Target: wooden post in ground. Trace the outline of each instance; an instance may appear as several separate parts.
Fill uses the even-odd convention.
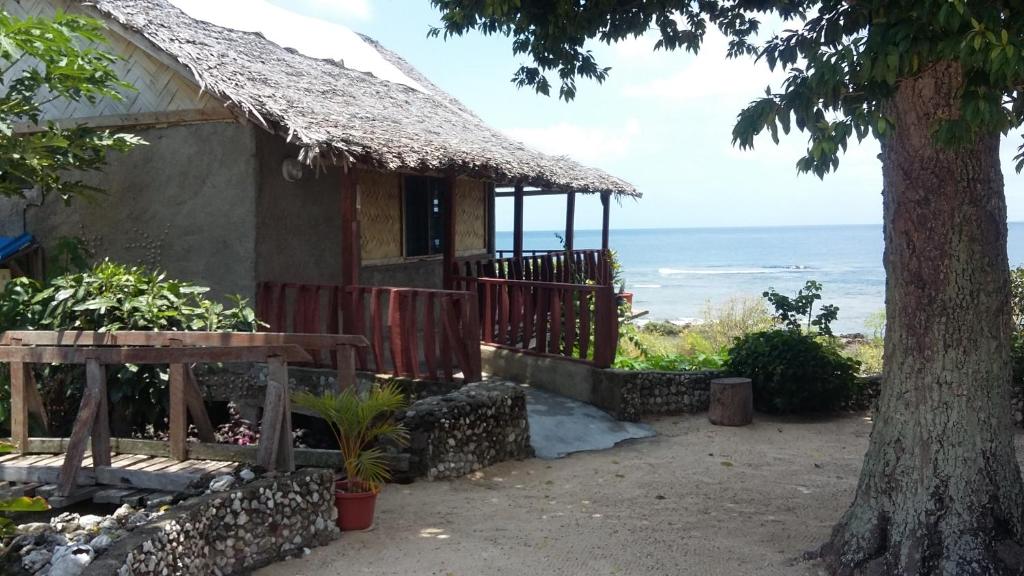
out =
[[[30,384],[30,365],[22,362],[11,362],[10,367],[11,420],[11,438],[18,452],[25,453],[29,450],[29,441],[27,388]]]
[[[93,467],[102,466],[111,466],[111,438],[109,420],[108,396],[105,367],[95,360],[87,360],[86,367],[86,376],[87,382],[94,382],[98,391],[99,401],[91,432],[91,446]]]
[[[719,378],[711,381],[710,386],[709,420],[712,424],[726,426],[743,426],[752,423],[753,413],[752,380],[748,378]]]
[[[185,393],[186,367],[185,363],[171,363],[169,367],[169,444],[171,457],[177,460],[182,461],[187,459],[187,411]],[[180,347],[183,343],[179,340],[172,339],[167,343],[172,347]]]
[[[260,427],[260,437],[257,455],[257,464],[268,470],[278,470],[289,471],[294,469],[294,457],[292,445],[290,403],[287,370],[287,365],[280,356],[267,357],[268,374],[263,415]]]
[[[199,440],[202,442],[214,442],[215,438],[214,434],[215,430],[210,419],[203,400],[201,388],[199,386],[191,366],[186,366],[185,375],[185,385],[184,390],[187,407],[187,411],[196,427]]]

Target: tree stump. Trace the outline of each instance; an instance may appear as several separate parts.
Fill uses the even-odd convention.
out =
[[[752,384],[750,378],[720,378],[711,380],[710,387],[709,420],[713,425],[732,426],[742,426],[750,424],[753,418],[753,407]]]

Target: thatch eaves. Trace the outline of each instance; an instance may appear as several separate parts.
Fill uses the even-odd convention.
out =
[[[491,127],[453,97],[437,87],[402,58],[364,36],[388,60],[427,90],[421,91],[348,68],[335,61],[312,58],[280,46],[255,33],[225,28],[192,18],[165,0],[92,0],[88,3],[104,16],[151,42],[154,46],[187,68],[202,88],[254,122],[279,133],[303,149],[302,158],[311,163],[326,161],[351,162],[383,170],[464,175],[494,181],[498,186],[520,185],[588,193],[607,192],[619,195],[640,196],[634,187],[625,181],[565,157],[547,155],[534,150]]]

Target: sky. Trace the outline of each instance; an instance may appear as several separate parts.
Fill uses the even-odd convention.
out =
[[[775,146],[767,136],[757,142],[754,151],[741,151],[731,145],[731,132],[738,112],[769,85],[778,89],[781,77],[753,59],[726,59],[724,37],[709,33],[700,55],[652,50],[656,38],[650,35],[609,46],[595,43],[592,47],[600,65],[612,67],[609,79],[602,84],[580,81],[576,99],[570,103],[515,87],[509,79],[526,57],[512,55],[510,39],[473,33],[463,38],[427,38],[429,27],[439,25],[439,14],[427,0],[268,0],[274,4],[302,14],[330,20],[367,35],[400,54],[444,90],[454,95],[491,125],[545,153],[564,154],[629,181],[644,195],[639,201],[627,199],[612,207],[612,228],[654,228],[874,224],[881,223],[881,178],[878,143],[872,140],[853,145],[841,160],[839,171],[822,179],[795,171],[795,164],[806,144],[806,137],[795,131]],[[1010,222],[1024,220],[1024,178],[1014,173],[1012,160],[1022,136],[1017,132],[1004,139],[1002,154]],[[565,224],[564,199],[559,197],[527,197],[524,225],[529,230],[560,230]],[[590,196],[577,199],[576,229],[600,228],[600,199]],[[496,222],[498,230],[511,229],[511,200],[498,199]]]

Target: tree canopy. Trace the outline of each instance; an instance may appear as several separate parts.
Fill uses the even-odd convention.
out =
[[[123,100],[122,91],[132,87],[119,79],[112,66],[117,58],[99,48],[106,43],[101,23],[93,19],[61,13],[52,18],[33,17],[18,19],[0,9],[0,196],[10,197],[23,195],[27,189],[38,188],[43,194],[58,193],[65,201],[76,195],[87,195],[99,192],[98,188],[80,180],[81,171],[99,171],[106,163],[108,151],[126,151],[142,141],[130,134],[119,134],[82,125],[66,126],[42,120],[44,108],[52,102],[61,101],[94,103],[104,98]]]
[[[622,0],[522,2],[518,0],[431,0],[442,12],[443,27],[431,30],[433,35],[462,35],[473,30],[512,37],[514,53],[528,56],[534,62],[517,69],[512,81],[546,95],[552,91],[551,75],[557,77],[559,97],[571,101],[577,94],[577,78],[603,81],[612,70],[599,64],[586,42],[592,38],[609,44],[655,30],[659,35],[655,49],[698,51],[709,28],[715,27],[729,38],[728,57],[751,55],[788,73],[783,85],[776,90],[769,89],[740,112],[733,134],[733,143],[743,148],[753,147],[756,135],[767,132],[775,142],[794,127],[809,134],[808,153],[797,162],[798,170],[822,176],[836,169],[851,138],[885,137],[895,126],[884,105],[901,81],[941,62],[959,62],[963,78],[960,114],[934,127],[936,137],[945,145],[958,146],[973,141],[978,132],[1007,131],[1024,123],[1024,1],[1011,0]],[[792,27],[761,41],[758,36],[764,16],[776,16]],[[1017,156],[1017,171],[1024,167],[1024,153]]]

